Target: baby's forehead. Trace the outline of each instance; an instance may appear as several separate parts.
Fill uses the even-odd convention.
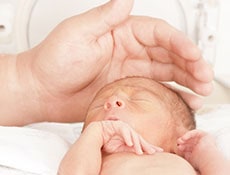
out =
[[[145,78],[126,78],[114,82],[107,85],[103,88],[101,90],[99,93],[100,94],[109,94],[113,93],[117,91],[122,91],[127,93],[130,95],[132,95],[136,93],[146,92],[147,93],[156,95],[165,91],[164,86],[152,80]]]

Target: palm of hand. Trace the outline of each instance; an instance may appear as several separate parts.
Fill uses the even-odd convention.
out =
[[[167,81],[174,80],[181,84],[193,89],[199,93],[203,89],[195,87],[201,82],[195,79],[191,73],[197,73],[196,64],[205,65],[199,61],[192,61],[192,59],[198,59],[200,55],[199,51],[192,42],[188,40],[181,32],[177,31],[167,24],[161,21],[155,19],[144,17],[133,17],[131,16],[123,23],[99,35],[90,33],[88,30],[82,30],[87,28],[85,23],[81,24],[77,23],[76,17],[72,19],[67,20],[57,27],[45,41],[40,48],[40,53],[37,64],[42,68],[43,77],[47,77],[47,81],[54,83],[55,86],[63,89],[56,89],[68,93],[75,92],[84,89],[89,86],[96,90],[105,84],[121,77],[136,75],[140,75],[152,78],[161,81]],[[206,71],[208,67],[197,67]],[[203,76],[203,74],[197,74],[197,76]],[[205,79],[211,79],[206,75]],[[191,53],[193,49],[197,52]],[[190,61],[185,57],[190,57]],[[189,51],[188,48],[194,48]],[[181,48],[184,44],[184,49]]]
[[[79,106],[82,109],[75,112],[74,116],[85,116],[84,106],[88,106],[94,95],[98,90],[106,84],[122,77],[134,75],[141,75],[151,77],[151,59],[148,57],[143,45],[136,40],[130,28],[131,22],[117,27],[111,31],[107,32],[101,36],[96,37],[89,34],[83,34],[73,30],[75,29],[72,22],[67,21],[58,26],[44,42],[39,48],[39,56],[34,64],[37,66],[33,70],[38,77],[42,77],[42,86],[50,92],[51,98],[55,98],[56,102],[58,99],[61,106],[63,101],[70,100],[71,105]],[[85,94],[93,94],[87,97]],[[60,108],[60,106],[53,106],[56,108]],[[65,99],[61,98],[64,94]],[[78,103],[79,99],[83,99]]]
[[[44,99],[52,104],[51,108],[59,109],[65,112],[71,106],[77,106],[82,109],[73,112],[67,116],[76,116],[84,117],[88,105],[98,90],[104,85],[116,79],[128,76],[136,75],[149,77],[161,81],[171,81],[173,80],[194,90],[202,95],[206,95],[210,93],[210,83],[204,82],[210,82],[212,75],[202,60],[199,60],[200,53],[197,47],[181,33],[163,21],[151,18],[143,17],[135,17],[129,16],[133,1],[125,1],[118,0],[111,1],[106,4],[81,15],[75,16],[66,20],[53,30],[53,32],[38,47],[34,48],[32,68],[33,76],[37,78],[41,84],[39,86],[48,93]],[[202,74],[197,69],[204,71],[206,73]],[[59,116],[62,116],[61,112],[57,112]],[[86,94],[92,94],[87,97]],[[56,103],[52,102],[54,98]],[[116,10],[120,9],[120,13]]]
[[[49,61],[52,66],[52,72],[50,70],[43,70],[48,75],[46,79],[53,80],[55,84],[61,84],[65,91],[67,86],[69,91],[75,91],[90,86],[94,89],[102,88],[103,85],[116,79],[124,77],[128,75],[141,75],[149,77],[152,77],[151,72],[152,72],[151,63],[152,61],[149,57],[147,52],[142,44],[135,37],[131,29],[132,23],[128,20],[126,23],[111,30],[98,37],[92,36],[90,32],[85,34],[74,31],[78,26],[74,27],[73,23],[70,21],[65,22],[58,26],[44,43],[43,52],[51,55],[47,55],[43,58],[52,58],[54,59]],[[56,82],[60,76],[65,78]],[[81,74],[79,74],[79,68],[81,68]],[[97,82],[92,82],[97,78]],[[62,74],[66,75],[65,77],[61,76]],[[65,31],[66,34],[62,33]]]

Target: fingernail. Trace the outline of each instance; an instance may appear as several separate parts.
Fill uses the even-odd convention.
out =
[[[141,155],[143,154],[143,152],[140,148],[140,150],[138,150],[138,154]]]
[[[165,150],[162,148],[158,148],[159,153],[160,152],[163,152]]]
[[[150,149],[150,154],[153,154],[157,151],[153,148]]]
[[[155,148],[151,148],[159,152],[163,152],[165,150],[163,148],[157,147],[153,147]]]

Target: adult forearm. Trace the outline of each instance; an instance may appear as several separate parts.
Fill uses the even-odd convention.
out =
[[[38,97],[33,80],[32,74],[29,69],[29,61],[26,57],[26,54],[22,54],[18,55],[0,55],[0,85],[1,83],[0,90],[0,125],[22,125],[37,121],[39,121],[38,116],[41,116],[39,108],[39,102]]]

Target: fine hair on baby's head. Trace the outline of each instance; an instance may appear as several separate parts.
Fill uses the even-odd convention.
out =
[[[191,130],[196,128],[196,123],[194,115],[194,111],[190,108],[177,91],[173,90],[170,88],[161,83],[155,81],[151,79],[148,79],[149,83],[151,84],[151,83],[155,84],[155,95],[159,97],[159,98],[164,104],[168,110],[171,114],[171,115],[174,120],[176,125],[180,128],[182,126],[187,130]],[[141,78],[146,79],[148,78],[143,78],[143,77]]]
[[[163,84],[159,82],[154,81],[153,79],[142,77],[128,77],[125,79],[129,79],[130,83],[139,84],[139,86],[142,86],[148,89],[149,87],[152,91],[153,94],[154,92],[156,97],[157,96],[164,104],[170,113],[175,122],[175,124],[179,127],[183,126],[185,130],[191,130],[196,128],[196,124],[193,111],[187,104],[183,99],[178,92],[169,88]]]
[[[168,110],[171,114],[171,116],[175,122],[174,124],[176,124],[178,128],[182,128],[180,127],[183,126],[185,130],[191,130],[196,128],[196,124],[193,111],[187,104],[183,99],[179,93],[169,88],[163,84],[159,82],[153,80],[153,79],[142,77],[128,77],[131,79],[133,78],[133,81],[136,81],[137,84],[140,80],[139,85],[147,88],[151,88],[152,92],[162,101]]]

